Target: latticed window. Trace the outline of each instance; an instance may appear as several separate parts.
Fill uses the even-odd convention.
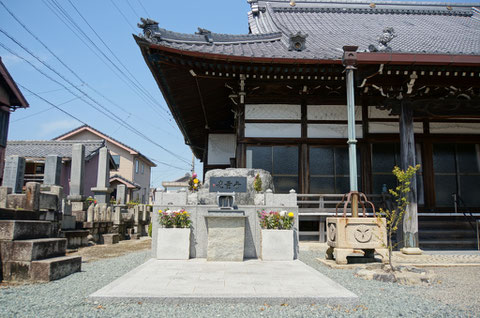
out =
[[[394,189],[397,185],[396,179],[392,172],[393,168],[396,166],[401,166],[400,150],[400,145],[397,143],[381,143],[372,145],[372,194],[381,194],[383,189]],[[417,202],[420,206],[424,204],[423,172],[423,166],[417,173]],[[418,143],[416,146],[416,164],[422,164],[421,148]]]
[[[435,202],[438,207],[452,207],[454,204],[452,194],[456,193],[467,207],[480,207],[480,144],[433,144],[433,162],[435,181]]]
[[[350,190],[349,157],[348,148],[344,146],[320,146],[318,147],[310,147],[309,153],[310,173],[310,193],[335,194],[348,193]],[[360,165],[360,157],[357,151],[357,160],[358,190],[361,190]]]
[[[276,193],[287,193],[292,189],[298,192],[298,181],[299,151],[297,146],[249,146],[247,149],[247,168],[252,168],[263,169],[270,172],[272,175]]]

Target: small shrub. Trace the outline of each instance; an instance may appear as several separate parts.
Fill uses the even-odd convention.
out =
[[[416,165],[415,167],[409,166],[406,171],[399,168],[396,165],[392,171],[397,179],[398,185],[395,190],[389,189],[389,193],[395,198],[396,207],[391,210],[387,209],[380,209],[380,211],[375,213],[378,220],[384,217],[386,221],[387,242],[383,242],[384,246],[388,249],[388,258],[390,267],[393,272],[395,270],[392,264],[392,253],[393,249],[398,243],[394,244],[392,241],[393,234],[397,231],[399,223],[402,221],[408,205],[408,197],[410,190],[411,180],[420,168],[420,165]]]
[[[255,177],[253,186],[255,191],[257,192],[261,192],[262,190],[262,180],[259,174],[257,172],[257,175]]]

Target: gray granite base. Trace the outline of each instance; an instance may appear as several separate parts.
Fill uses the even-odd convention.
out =
[[[134,302],[140,301],[166,303],[210,303],[214,302],[229,303],[281,304],[286,303],[290,305],[299,304],[337,304],[354,303],[358,302],[358,296],[299,260],[291,261],[274,261],[266,262],[258,260],[249,260],[242,262],[209,262],[204,259],[197,259],[183,261],[159,260],[151,259],[89,296],[90,299],[105,301]]]
[[[210,214],[205,217],[207,221],[208,235],[207,260],[210,261],[243,261],[244,257],[245,231],[245,216],[239,214],[223,215],[212,215]]]

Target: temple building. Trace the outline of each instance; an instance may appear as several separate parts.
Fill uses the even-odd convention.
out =
[[[353,159],[349,161],[349,145],[356,149],[356,166],[358,190],[369,195],[377,195],[396,185],[392,170],[395,165],[405,168],[416,163],[421,165],[412,194],[408,215],[407,246],[427,248],[476,248],[475,220],[480,214],[480,10],[467,4],[400,2],[283,1],[248,0],[252,10],[248,13],[249,33],[244,35],[223,34],[200,28],[195,34],[184,34],[162,29],[154,20],[142,19],[143,34],[135,39],[188,145],[204,165],[204,170],[232,167],[265,169],[272,174],[276,192],[285,193],[293,189],[299,194],[342,194],[352,190],[349,178]],[[317,235],[322,239],[325,214],[319,213],[309,215],[300,213],[300,230],[311,227],[312,220],[321,222]],[[350,116],[346,105],[353,102]]]

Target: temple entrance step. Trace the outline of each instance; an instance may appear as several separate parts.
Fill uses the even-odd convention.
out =
[[[478,248],[476,239],[464,239],[460,240],[459,239],[455,240],[442,240],[420,241],[420,248],[426,250],[475,250]]]
[[[11,241],[6,241],[0,242],[0,253],[2,257],[2,262],[15,261],[22,261],[27,262],[65,255],[67,240],[62,238],[46,238],[42,239],[23,240]]]
[[[475,222],[472,222],[473,226],[468,223],[469,219],[463,216],[443,216],[419,217],[419,240],[420,248],[428,250],[448,249],[455,250],[460,250],[477,249],[477,234],[475,230]]]
[[[52,233],[53,227],[52,222],[48,221],[22,220],[0,220],[0,240],[22,240],[42,238],[47,238],[52,237]]]

